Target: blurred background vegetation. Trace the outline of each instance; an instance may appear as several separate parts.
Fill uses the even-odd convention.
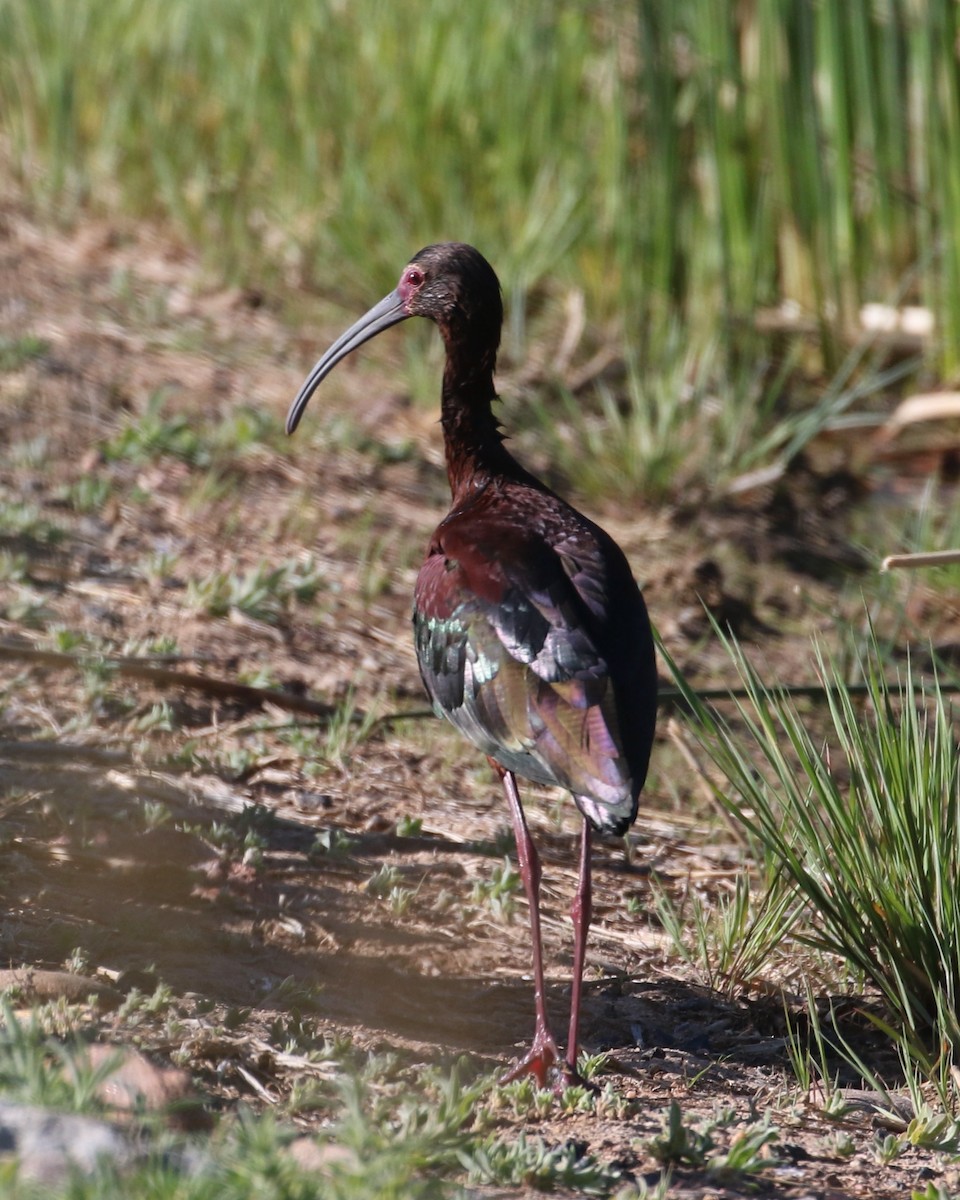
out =
[[[600,0],[596,3],[412,0],[400,7],[377,0],[280,0],[265,6],[238,0],[30,0],[0,0],[0,131],[12,147],[15,170],[37,203],[64,222],[87,210],[160,218],[205,252],[214,271],[251,284],[315,289],[354,309],[380,294],[419,245],[448,238],[476,242],[500,271],[511,303],[507,350],[520,351],[545,302],[562,295],[581,297],[594,337],[614,340],[627,367],[626,399],[598,410],[624,424],[618,433],[630,454],[617,467],[629,485],[663,493],[696,448],[715,478],[794,451],[854,401],[924,377],[951,378],[960,363],[960,80],[956,51],[960,16],[954,0],[793,0]],[[888,325],[905,304],[920,306],[923,336],[878,356],[860,318],[864,304],[886,305]],[[819,402],[813,423],[796,414]]]

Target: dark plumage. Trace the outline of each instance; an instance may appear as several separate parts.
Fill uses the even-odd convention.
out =
[[[286,430],[293,432],[312,393],[338,361],[378,332],[413,315],[425,316],[437,324],[447,349],[442,392],[442,423],[453,506],[432,537],[417,583],[413,616],[419,669],[435,708],[488,757],[501,776],[511,811],[521,870],[530,904],[534,956],[536,1027],[533,1049],[508,1078],[530,1070],[543,1083],[556,1064],[566,1080],[575,1078],[583,956],[590,917],[590,831],[622,834],[635,818],[654,734],[657,684],[653,640],[644,603],[622,551],[608,535],[522,468],[506,449],[491,407],[496,398],[493,376],[503,317],[499,283],[487,261],[471,246],[453,243],[425,247],[406,266],[396,289],[347,331],[315,366],[290,409]],[[544,1003],[538,907],[540,868],[516,790],[515,775],[569,789],[583,816],[579,882],[573,906],[575,945],[570,1031],[564,1061],[549,1030]]]

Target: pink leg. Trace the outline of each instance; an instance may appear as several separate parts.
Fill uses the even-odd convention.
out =
[[[587,937],[592,915],[591,850],[591,826],[584,817],[582,827],[581,846],[578,883],[571,910],[574,935],[574,950],[570,1022],[564,1073],[568,1081],[581,1082],[576,1069],[579,1034],[580,1007],[582,990],[582,980]]]
[[[525,1074],[533,1074],[541,1087],[546,1086],[549,1071],[560,1059],[560,1054],[549,1025],[545,1007],[545,996],[539,904],[539,892],[541,872],[539,858],[528,828],[521,804],[514,774],[490,759],[491,763],[501,777],[511,813],[521,874],[529,905],[534,977],[536,1022],[534,1040],[529,1054],[502,1078],[501,1082],[509,1082]]]

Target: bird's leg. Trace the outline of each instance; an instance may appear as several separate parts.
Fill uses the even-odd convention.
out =
[[[539,894],[541,871],[538,854],[532,840],[521,804],[514,774],[490,759],[491,763],[501,777],[511,813],[521,875],[529,904],[533,962],[536,1020],[533,1044],[528,1055],[502,1078],[501,1083],[509,1082],[529,1073],[535,1076],[540,1087],[546,1087],[548,1072],[560,1059],[560,1053],[550,1028],[546,1012],[539,903]]]
[[[591,828],[587,819],[583,818],[578,882],[571,910],[574,938],[573,974],[572,979],[570,1022],[564,1071],[564,1078],[571,1083],[583,1083],[576,1069],[579,1034],[580,1007],[582,990],[582,980],[587,937],[592,915],[591,850]]]

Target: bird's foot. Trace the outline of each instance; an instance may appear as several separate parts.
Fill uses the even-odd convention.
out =
[[[579,1073],[576,1068],[562,1058],[555,1040],[549,1031],[544,1030],[537,1033],[530,1051],[523,1059],[500,1078],[500,1085],[512,1082],[528,1074],[533,1075],[541,1089],[551,1088],[557,1095],[561,1095],[567,1087],[581,1087],[591,1092],[599,1092],[598,1088]]]
[[[558,1065],[562,1064],[561,1056],[555,1040],[549,1030],[541,1028],[537,1030],[530,1051],[522,1060],[501,1077],[499,1083],[504,1084],[512,1082],[528,1074],[533,1075],[541,1089],[547,1087],[552,1073]]]

